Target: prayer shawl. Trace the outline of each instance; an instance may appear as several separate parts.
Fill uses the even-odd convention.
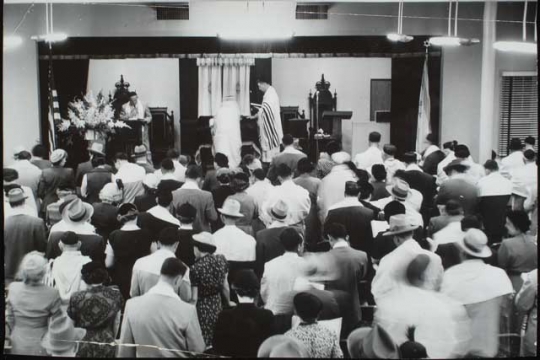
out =
[[[279,99],[276,91],[271,85],[265,93],[263,99],[262,106],[259,112],[259,137],[263,153],[262,162],[270,162],[275,154],[277,155],[283,134],[280,113],[280,108]]]
[[[130,102],[127,103],[123,105],[124,111],[128,117],[129,120],[136,120],[140,119],[145,118],[145,109],[141,101],[137,101],[136,106],[132,106]]]
[[[447,270],[444,275],[441,287],[441,292],[457,300],[461,303],[465,305],[477,303],[493,299],[505,295],[513,293],[512,283],[504,270],[486,264],[481,260],[468,260]]]
[[[213,138],[214,148],[216,153],[222,153],[226,155],[229,160],[229,165],[231,168],[235,168],[241,163],[241,151],[242,143],[240,127],[240,111],[237,103],[233,100],[224,101],[221,107],[216,114],[214,126],[215,132]]]

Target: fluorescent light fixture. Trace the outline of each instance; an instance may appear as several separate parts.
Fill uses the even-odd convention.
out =
[[[528,42],[512,41],[498,41],[493,44],[495,49],[500,51],[507,52],[513,52],[531,54],[537,54],[537,43]]]
[[[47,34],[36,36],[31,37],[32,40],[43,41],[52,43],[53,42],[60,42],[66,40],[68,37],[68,35],[64,33],[49,33],[51,34]]]
[[[437,46],[458,46],[461,44],[460,41],[461,39],[457,37],[449,36],[440,36],[436,37],[431,37],[428,42],[432,45]]]
[[[246,31],[245,33],[221,33],[217,34],[218,37],[227,40],[247,41],[266,40],[285,40],[290,39],[294,36],[294,32],[286,33],[264,33],[250,32]]]
[[[22,44],[23,40],[21,37],[13,35],[8,35],[3,37],[3,48],[6,49],[11,49],[16,47]]]
[[[409,42],[414,38],[411,36],[403,34],[391,33],[389,34],[387,34],[387,39],[391,41],[398,42]]]
[[[473,45],[480,43],[480,40],[476,38],[460,38],[459,41],[460,41],[460,45],[468,46]]]

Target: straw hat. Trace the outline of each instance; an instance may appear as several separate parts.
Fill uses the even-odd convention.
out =
[[[49,325],[48,331],[42,341],[41,345],[50,353],[58,353],[65,352],[73,348],[75,342],[81,341],[86,334],[86,330],[81,328],[75,328],[71,319],[64,315],[55,318]]]
[[[20,188],[13,188],[15,189],[11,189],[8,194],[8,200],[10,204],[13,203],[19,202],[23,200],[28,198],[29,197],[25,195],[24,191]]]
[[[404,214],[399,214],[390,217],[389,222],[390,227],[388,232],[383,233],[383,236],[395,235],[407,232],[413,231],[419,227],[418,225],[413,225],[410,217]]]
[[[135,146],[133,155],[131,156],[134,158],[145,156],[146,156],[147,150],[145,145],[137,145],[139,146]]]
[[[103,156],[105,156],[104,150],[105,148],[105,144],[102,142],[96,140],[92,142],[90,147],[87,149],[90,153],[97,154]]]
[[[63,210],[62,214],[62,218],[68,223],[84,223],[92,217],[94,210],[92,205],[83,202],[81,199],[77,198],[67,204]]]
[[[486,258],[491,257],[492,253],[488,245],[488,241],[487,237],[484,232],[478,229],[471,229],[467,230],[464,237],[460,239],[456,242],[461,249],[466,253],[475,257],[480,258]]]
[[[409,184],[405,181],[401,179],[397,178],[396,177],[394,184],[390,190],[390,193],[399,200],[405,201],[410,195],[411,197],[411,192]]]
[[[218,210],[221,214],[226,215],[232,217],[240,218],[244,216],[240,211],[241,207],[241,203],[236,200],[227,198],[222,208],[218,208]]]
[[[212,253],[217,249],[214,238],[212,234],[208,232],[202,232],[198,234],[194,234],[192,237],[194,245],[194,246],[201,245],[209,249],[213,249],[210,252]]]
[[[278,220],[283,220],[287,218],[289,209],[288,205],[284,200],[280,199],[268,210],[270,216],[275,219]]]

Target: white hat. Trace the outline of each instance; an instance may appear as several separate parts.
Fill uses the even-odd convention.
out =
[[[347,162],[351,161],[351,155],[345,152],[341,151],[333,154],[331,156],[332,161],[333,161],[338,164],[343,164]]]
[[[53,151],[50,157],[50,161],[54,164],[61,162],[63,159],[67,157],[67,153],[65,150],[61,149],[57,149]]]
[[[463,251],[468,254],[478,258],[486,258],[491,257],[492,253],[488,245],[488,241],[487,237],[484,232],[478,229],[473,228],[466,231],[465,236],[456,242]]]
[[[226,215],[232,217],[240,218],[244,216],[240,211],[241,207],[241,203],[236,200],[227,198],[224,203],[223,207],[222,208],[218,208],[218,210],[221,214]]]

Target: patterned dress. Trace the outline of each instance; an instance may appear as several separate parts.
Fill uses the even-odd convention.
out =
[[[198,318],[204,339],[207,346],[212,346],[214,328],[222,308],[221,293],[224,281],[228,272],[228,265],[224,255],[212,255],[210,254],[196,260],[194,265],[190,270],[190,279],[192,286],[198,287],[198,298],[196,306]]]
[[[338,336],[330,330],[322,326],[315,322],[310,324],[306,323],[300,323],[297,327],[286,332],[284,335],[299,341],[304,344],[309,353],[309,358],[343,358],[343,354],[339,344]]]
[[[88,331],[82,341],[106,343],[111,343],[115,340],[114,325],[115,319],[122,306],[123,300],[122,296],[119,290],[116,286],[107,286],[99,285],[85,290],[74,293],[71,297],[69,306],[67,312],[69,316],[74,322],[76,327],[84,328]],[[92,344],[81,342],[77,353],[77,357],[98,357],[102,358],[115,357],[115,346]]]

